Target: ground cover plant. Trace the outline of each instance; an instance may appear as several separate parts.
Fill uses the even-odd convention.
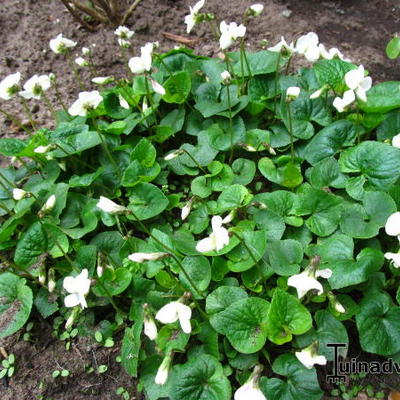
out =
[[[7,77],[0,85],[2,99],[20,95],[23,106],[31,98],[42,98],[56,116],[56,129],[40,129],[33,121],[23,128],[31,135],[27,140],[0,139],[0,153],[13,158],[11,166],[0,171],[2,272],[0,276],[0,337],[12,334],[26,324],[33,306],[45,318],[62,317],[67,336],[86,335],[105,345],[117,331],[125,330],[120,359],[148,399],[244,399],[250,396],[262,399],[319,399],[322,395],[314,365],[333,360],[328,342],[348,343],[350,335],[356,335],[364,351],[395,358],[400,350],[400,315],[398,285],[400,219],[398,182],[400,174],[399,126],[400,82],[386,82],[373,86],[363,67],[355,65],[336,49],[326,50],[313,32],[299,38],[294,45],[282,39],[277,45],[257,53],[245,52],[245,25],[217,21],[213,15],[202,13],[203,1],[194,6],[185,20],[189,31],[198,23],[209,23],[220,43],[221,58],[201,57],[184,48],[158,55],[156,42],[141,47],[139,55],[127,60],[127,78],[113,83],[111,77],[94,77],[101,90],[87,91],[76,70],[77,83],[83,86],[77,102],[67,107],[59,98],[61,111],[47,100],[47,90],[57,90],[57,76],[35,76],[21,90],[19,73]],[[60,36],[50,42],[51,50],[68,59],[76,43]],[[115,31],[122,49],[130,46],[131,30],[121,27]],[[308,60],[310,66],[293,73],[290,64],[300,57]],[[90,50],[85,48],[77,66],[92,68]],[[248,9],[246,20],[256,17],[263,9],[257,6]],[[237,44],[240,51],[230,51]]]

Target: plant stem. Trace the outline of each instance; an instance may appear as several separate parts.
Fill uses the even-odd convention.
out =
[[[277,97],[278,85],[279,69],[281,58],[281,52],[279,52],[278,55],[276,67],[274,82],[274,118],[276,114]]]
[[[288,102],[287,105],[288,114],[288,118],[289,132],[291,140],[291,156],[293,162],[294,160],[295,155],[294,148],[294,141],[292,125],[292,121],[291,106],[291,102]]]
[[[23,130],[30,135],[32,135],[32,132],[21,123],[21,121],[20,121],[9,113],[4,110],[0,108],[0,113],[1,113],[6,116],[5,117],[11,121],[21,129]]]
[[[45,93],[44,91],[42,94],[43,99],[47,106],[54,119],[56,115],[55,110],[49,99]]]
[[[129,212],[135,219],[139,224],[140,226],[151,238],[165,249],[177,263],[191,286],[192,286],[201,297],[204,297],[202,291],[199,290],[196,285],[193,281],[190,276],[187,272],[183,265],[175,254],[177,252],[171,248],[163,243],[157,238],[152,234],[142,221],[139,220],[133,211],[129,210]],[[181,256],[178,252],[177,255]]]
[[[61,106],[66,113],[68,112],[66,107],[62,99],[62,98],[61,94],[59,90],[58,83],[56,75],[54,75],[54,88],[56,93],[56,97]]]
[[[67,58],[69,65],[72,70],[74,75],[76,78],[81,91],[85,91],[85,87],[83,83],[79,73],[77,69],[75,67],[73,59],[72,61],[72,56],[70,52],[69,51],[65,54],[67,54]]]
[[[207,172],[197,161],[186,149],[182,148],[180,149],[189,156],[189,157],[196,165],[204,174],[207,174]]]
[[[31,113],[29,107],[25,98],[21,97],[20,98],[21,104],[24,109],[25,112],[34,131],[36,130],[36,126]]]

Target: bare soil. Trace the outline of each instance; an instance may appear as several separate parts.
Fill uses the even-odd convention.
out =
[[[355,63],[362,64],[369,70],[374,82],[388,80],[400,80],[400,60],[391,61],[386,58],[384,50],[387,42],[400,28],[400,3],[396,0],[325,0],[271,0],[263,2],[265,7],[264,14],[247,24],[247,42],[250,49],[261,49],[261,40],[266,39],[272,45],[279,41],[282,34],[289,42],[310,31],[315,31],[327,47],[338,47]],[[81,47],[96,44],[92,51],[99,75],[120,77],[124,75],[124,64],[112,28],[99,29],[96,33],[87,32],[78,25],[64,8],[59,0],[2,0],[0,7],[0,79],[19,70],[25,80],[34,74],[47,74],[53,71],[58,77],[64,101],[68,106],[76,98],[80,90],[64,56],[58,56],[51,52],[48,46],[49,40],[61,33],[80,44],[73,56],[78,55]],[[112,349],[99,348],[87,339],[81,339],[74,342],[69,352],[65,351],[64,343],[53,339],[49,328],[39,327],[33,337],[34,343],[18,341],[19,335],[0,341],[9,353],[15,353],[17,366],[15,377],[0,381],[0,400],[90,400],[122,399],[114,393],[119,386],[129,388],[131,393],[135,383],[114,360],[119,351],[118,344]],[[159,41],[162,50],[171,49],[177,44],[164,36],[163,32],[185,36],[196,40],[195,52],[212,57],[218,53],[218,46],[206,25],[195,28],[193,34],[187,35],[183,19],[194,0],[142,0],[127,25],[134,30],[132,51],[137,52],[141,45],[149,41]],[[246,0],[207,0],[204,12],[213,12],[226,21],[240,21],[245,10],[253,2]],[[29,106],[39,126],[53,126],[52,118],[44,103],[32,101]],[[0,137],[24,136],[9,120],[0,116]],[[17,101],[3,102],[0,106],[22,119],[26,119]],[[105,374],[85,373],[86,366],[102,365],[108,365],[108,370]],[[61,368],[67,369],[72,373],[66,378],[51,379],[51,372]],[[88,78],[87,72],[83,72],[84,77]]]

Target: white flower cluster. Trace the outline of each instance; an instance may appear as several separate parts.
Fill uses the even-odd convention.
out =
[[[125,48],[129,48],[131,44],[130,40],[134,34],[135,32],[131,30],[125,26],[119,26],[114,32],[115,34],[118,38],[118,43],[120,47]]]
[[[400,212],[398,211],[389,216],[386,222],[385,227],[385,231],[387,235],[392,236],[396,236],[400,243]],[[383,255],[386,259],[390,260],[391,264],[396,268],[400,268],[400,249],[397,253],[387,252]]]

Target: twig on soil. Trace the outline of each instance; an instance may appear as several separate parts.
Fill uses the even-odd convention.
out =
[[[193,48],[198,41],[198,39],[191,39],[178,35],[163,31],[162,33],[166,38],[176,42],[184,44]]]
[[[77,8],[84,12],[90,16],[94,19],[102,23],[107,24],[108,20],[106,16],[105,16],[101,13],[93,8],[89,7],[86,5],[82,3],[77,0],[72,0],[72,2],[76,8]]]
[[[79,16],[79,15],[69,4],[67,0],[61,0],[62,2],[70,13],[75,19],[80,24],[90,31],[93,32],[97,31],[96,30],[96,29],[89,24],[83,19]]]
[[[132,14],[137,6],[141,1],[142,0],[135,0],[133,3],[126,12],[123,17],[120,25],[124,25],[129,18]]]

